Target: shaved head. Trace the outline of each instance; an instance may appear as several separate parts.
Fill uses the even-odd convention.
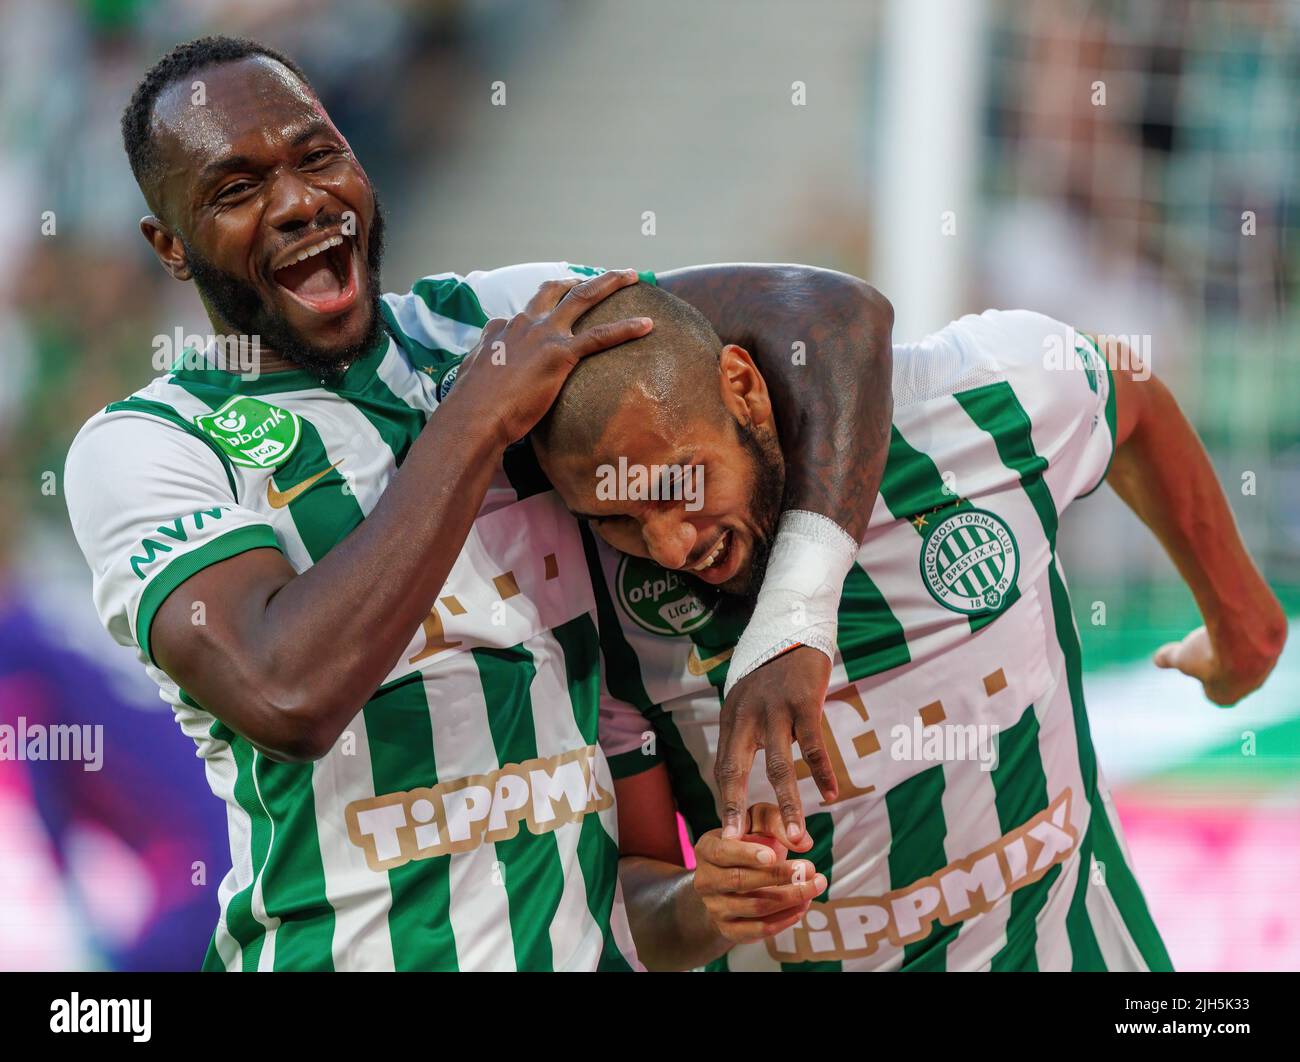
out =
[[[630,317],[645,316],[654,320],[654,329],[647,335],[583,359],[573,370],[551,409],[533,431],[540,446],[556,454],[594,452],[611,418],[626,402],[637,401],[655,409],[658,414],[683,423],[699,414],[723,414],[718,377],[721,342],[707,319],[691,305],[652,284],[641,282],[614,292],[582,316],[572,329],[576,335],[593,327]]]

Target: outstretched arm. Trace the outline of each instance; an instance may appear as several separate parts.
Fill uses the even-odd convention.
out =
[[[1241,539],[1225,495],[1201,443],[1168,389],[1153,375],[1143,379],[1127,369],[1113,372],[1116,390],[1116,452],[1107,478],[1114,490],[1157,537],[1193,593],[1205,623],[1180,642],[1162,646],[1154,660],[1158,666],[1177,669],[1200,680],[1210,701],[1229,706],[1260,686],[1274,666],[1286,641],[1286,615],[1249,555]],[[1118,342],[1104,351],[1111,365],[1133,365],[1132,355]]]
[[[730,666],[716,765],[725,837],[739,837],[747,807],[746,786],[754,756],[761,747],[788,836],[802,837],[803,816],[791,746],[792,737],[825,800],[835,799],[837,786],[821,729],[821,709],[830,674],[835,624],[842,581],[865,534],[887,457],[892,411],[892,305],[865,281],[836,271],[796,265],[723,264],[694,267],[658,274],[659,285],[692,304],[708,318],[723,342],[741,345],[753,355],[772,393],[786,465],[785,514],[754,616],[738,644]]]

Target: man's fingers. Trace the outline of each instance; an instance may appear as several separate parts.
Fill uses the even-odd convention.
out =
[[[823,728],[823,713],[819,705],[815,712],[797,712],[795,719],[795,735],[799,745],[801,756],[810,769],[814,780],[826,804],[835,800],[838,794],[838,784],[826,745]]]
[[[760,919],[738,919],[723,921],[722,930],[725,937],[735,943],[753,942],[769,938],[799,923],[806,914],[810,904],[804,904],[787,912],[782,912]]]
[[[762,802],[751,806],[749,810],[750,820],[749,833],[754,834],[763,834],[773,837],[786,848],[793,851],[805,851],[812,846],[812,842],[806,831],[798,841],[786,836],[786,825],[782,817],[780,809],[774,804]]]
[[[730,721],[724,706],[720,730],[718,754],[715,763],[715,779],[719,788],[723,838],[739,838],[746,830],[747,788],[756,748],[752,733],[753,724],[747,717]]]
[[[1181,643],[1171,642],[1161,646],[1154,655],[1154,662],[1157,667],[1164,668],[1178,668],[1177,655]]]
[[[551,321],[568,331],[584,313],[616,290],[637,282],[639,278],[635,270],[613,270],[585,280],[569,289],[550,313]]]
[[[575,276],[549,280],[543,283],[525,306],[524,312],[527,316],[536,317],[544,316],[554,310],[564,296],[575,287],[589,279],[581,276]]]
[[[584,331],[570,341],[570,349],[580,358],[602,351],[648,334],[653,329],[653,320],[647,317],[634,317],[598,325]]]
[[[785,885],[764,887],[741,894],[727,895],[714,901],[714,905],[720,918],[766,918],[794,908],[800,908],[826,890],[827,882],[824,876],[818,874],[809,880]]]
[[[789,847],[802,848],[805,834],[802,806],[798,791],[798,781],[795,771],[791,747],[791,735],[788,722],[773,720],[766,734],[766,740],[764,744],[767,776],[775,793],[784,829],[784,835]]]

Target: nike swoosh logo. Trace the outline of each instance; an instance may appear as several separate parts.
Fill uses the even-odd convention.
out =
[[[327,468],[305,479],[283,491],[277,490],[270,478],[267,482],[267,500],[271,507],[277,509],[286,507],[293,501],[340,464],[342,458]]]
[[[698,648],[694,645],[687,659],[687,668],[689,673],[694,676],[705,676],[711,670],[727,660],[733,655],[734,649],[728,649],[707,659],[700,659]]]

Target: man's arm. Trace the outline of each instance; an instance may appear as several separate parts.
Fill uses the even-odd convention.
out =
[[[718,829],[707,832],[696,845],[697,868],[693,871],[682,868],[675,811],[666,768],[662,765],[615,781],[619,821],[620,857],[619,874],[630,925],[641,961],[651,970],[685,970],[703,966],[729,951],[736,943],[764,939],[796,923],[827,883],[806,861],[784,861],[787,849],[777,840],[755,841],[723,839]],[[781,827],[774,805],[756,805],[754,830],[780,836]]]
[[[785,509],[818,514],[842,529],[813,527],[811,535],[791,536],[790,549],[772,556],[821,556],[819,545],[844,563],[864,537],[887,458],[892,412],[892,305],[865,281],[842,273],[807,266],[732,264],[694,267],[657,274],[659,285],[693,305],[707,317],[724,343],[736,343],[752,353],[772,393],[786,465]],[[737,647],[723,710],[715,772],[719,785],[725,836],[739,837],[747,803],[746,786],[755,753],[761,747],[788,834],[801,837],[803,817],[791,747],[792,737],[825,800],[835,799],[837,787],[821,728],[821,707],[831,672],[825,632],[833,627],[843,571],[828,575],[824,592],[806,609],[792,609],[789,592],[768,601],[761,592],[753,621]],[[822,631],[823,649],[809,647],[791,616],[807,614]],[[767,659],[767,663],[745,674],[744,668]],[[798,517],[804,527],[816,518]]]
[[[310,569],[299,575],[276,549],[254,549],[203,569],[173,590],[154,616],[149,642],[159,667],[209,711],[275,758],[299,762],[322,757],[392,668],[428,613],[464,542],[506,445],[525,434],[549,406],[580,357],[647,333],[645,319],[630,319],[572,336],[576,318],[611,292],[637,280],[632,270],[545,283],[523,312],[510,319],[489,321],[476,348],[465,358],[455,389],[429,419],[400,470],[366,520]],[[505,343],[506,360],[491,357],[496,343]],[[191,621],[201,602],[204,623]]]
[[[747,349],[754,357],[773,395],[786,466],[785,508],[807,510],[829,517],[860,543],[864,537],[887,457],[892,411],[892,304],[864,280],[831,270],[799,265],[714,264],[672,270],[655,275],[659,286],[693,305],[709,320],[724,344],[734,343]]]
[[[1168,389],[1153,375],[1143,378],[1133,369],[1113,370],[1116,393],[1116,452],[1107,478],[1114,490],[1154,533],[1191,589],[1205,623],[1180,642],[1162,646],[1154,659],[1158,666],[1178,669],[1202,682],[1207,696],[1218,705],[1231,705],[1261,685],[1279,658],[1288,633],[1285,612],[1246,551],[1225,495],[1202,444]],[[1112,366],[1134,366],[1133,356],[1120,342],[1103,351]]]

